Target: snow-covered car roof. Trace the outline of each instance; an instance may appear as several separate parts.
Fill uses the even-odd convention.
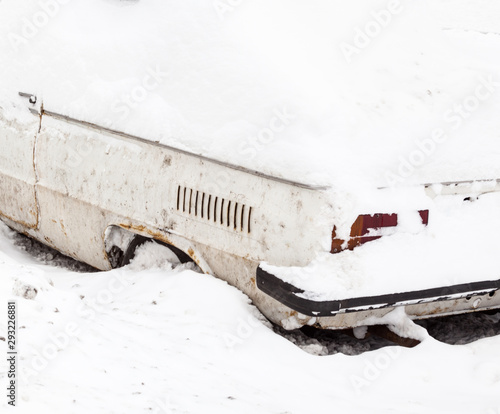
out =
[[[341,188],[362,189],[407,184],[497,178],[500,172],[500,148],[498,110],[500,105],[498,60],[500,44],[494,11],[500,7],[492,1],[482,1],[482,7],[442,0],[430,2],[403,1],[379,2],[364,0],[353,3],[327,0],[297,1],[209,2],[117,1],[88,0],[84,2],[55,0],[48,6],[36,1],[3,1],[0,16],[0,73],[1,101],[9,101],[19,90],[39,94],[46,108],[72,117],[271,174],[313,184],[332,184]]]

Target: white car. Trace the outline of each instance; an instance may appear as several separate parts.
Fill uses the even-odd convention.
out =
[[[139,245],[152,240],[170,248],[181,262],[194,261],[202,271],[225,280],[247,294],[268,319],[288,329],[307,325],[335,329],[369,324],[397,307],[402,307],[411,318],[423,318],[431,316],[500,308],[500,280],[477,281],[469,283],[450,283],[436,287],[396,292],[387,288],[386,294],[359,296],[353,288],[352,294],[333,300],[327,300],[301,287],[301,281],[312,278],[321,265],[310,267],[320,255],[355,254],[357,246],[380,238],[398,225],[398,215],[390,211],[360,215],[353,224],[349,240],[339,240],[336,235],[332,201],[328,188],[313,186],[260,173],[109,129],[53,112],[35,96],[22,92],[7,118],[4,107],[0,112],[0,217],[7,225],[68,255],[102,270],[108,270],[128,263]],[[462,199],[478,194],[500,190],[498,181],[480,183],[447,183],[440,186],[440,194],[458,195]],[[415,212],[424,227],[433,212],[416,206]],[[272,270],[282,268],[291,270],[293,277],[282,277]],[[434,197],[435,185],[425,188],[430,197]]]

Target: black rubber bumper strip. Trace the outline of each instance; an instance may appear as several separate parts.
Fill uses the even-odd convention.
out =
[[[315,301],[302,297],[306,292],[280,279],[264,270],[259,266],[257,270],[256,281],[259,289],[279,302],[304,315],[321,317],[332,316],[340,312],[353,312],[365,310],[403,305],[409,303],[418,303],[439,301],[455,299],[461,297],[485,295],[500,289],[500,280],[468,283],[416,291],[383,295],[362,297],[331,301]]]

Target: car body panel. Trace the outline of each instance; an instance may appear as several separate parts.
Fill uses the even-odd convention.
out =
[[[35,188],[36,179],[35,164],[35,144],[40,122],[39,118],[24,113],[23,123],[14,118],[9,120],[4,111],[0,107],[0,174],[2,178],[2,186],[0,194],[0,215],[20,223],[28,228],[36,228],[38,224],[38,212]],[[25,108],[23,112],[28,112]]]

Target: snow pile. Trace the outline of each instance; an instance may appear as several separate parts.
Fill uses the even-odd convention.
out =
[[[324,412],[332,409],[352,413],[410,412],[415,413],[471,412],[493,414],[498,411],[498,380],[500,376],[499,337],[485,339],[463,346],[444,345],[429,337],[415,349],[388,347],[354,357],[343,355],[317,356],[309,354],[274,333],[242,293],[217,279],[180,268],[146,270],[125,268],[104,273],[77,273],[41,264],[26,253],[13,246],[13,234],[0,225],[0,303],[16,298],[18,304],[20,375],[17,412],[22,413],[154,413],[289,413]],[[19,279],[37,289],[38,295],[31,300],[17,295],[13,288]],[[6,358],[0,359],[0,386],[6,390]],[[0,319],[0,336],[5,337],[6,316]],[[319,353],[321,347],[311,342],[306,349]],[[6,353],[6,342],[0,340],[0,353]],[[0,405],[6,411],[6,398],[2,397]]]
[[[481,0],[481,7],[467,0],[398,1],[359,0],[351,3],[339,0],[257,0],[250,2],[231,2],[226,0],[167,2],[160,0],[121,1],[117,0],[5,0],[0,3],[0,106],[9,106],[20,89],[43,96],[45,107],[54,111],[276,175],[313,183],[330,184],[353,191],[380,186],[454,180],[500,177],[500,144],[497,112],[500,104],[498,63],[500,36],[495,12],[499,9],[494,0]]]

